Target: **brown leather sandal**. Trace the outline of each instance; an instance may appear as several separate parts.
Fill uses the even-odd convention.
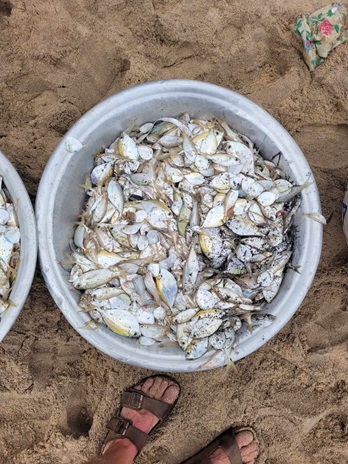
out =
[[[192,457],[184,461],[182,464],[212,464],[210,457],[219,447],[225,452],[229,459],[231,464],[243,464],[242,458],[240,452],[240,450],[235,437],[235,434],[247,430],[252,432],[255,439],[255,432],[250,428],[244,428],[236,430],[229,428],[212,441],[212,442]]]
[[[172,411],[180,395],[180,386],[175,380],[168,376],[164,375],[146,377],[139,383],[125,390],[121,397],[121,403],[117,414],[111,418],[106,427],[109,430],[102,446],[101,455],[103,455],[107,444],[116,438],[127,438],[133,442],[138,451],[137,455],[141,451],[149,437],[159,427]],[[157,399],[151,398],[141,391],[134,388],[136,386],[143,385],[148,378],[155,378],[157,377],[168,380],[170,385],[176,385],[179,389],[179,393],[174,403],[167,403]],[[158,423],[154,426],[148,434],[133,426],[131,421],[122,417],[120,412],[124,406],[136,410],[141,409],[145,409],[155,415],[159,419]]]

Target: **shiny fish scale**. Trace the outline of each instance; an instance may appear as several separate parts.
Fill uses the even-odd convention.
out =
[[[265,327],[273,322],[274,317],[260,311],[265,303],[272,301],[280,288],[284,272],[292,256],[293,224],[300,202],[299,194],[310,183],[310,179],[295,187],[272,161],[264,160],[248,138],[229,127],[225,120],[193,119],[186,113],[178,118],[166,117],[154,122],[146,122],[139,127],[134,126],[119,135],[109,148],[96,156],[93,168],[84,185],[88,197],[83,212],[77,221],[72,242],[73,252],[71,258],[73,265],[69,281],[81,292],[80,306],[96,321],[103,323],[118,335],[139,338],[139,344],[146,347],[160,342],[164,344],[176,341],[185,352],[186,360],[197,359],[210,350],[216,351],[209,363],[227,361],[232,347],[238,346],[238,334],[242,327]],[[6,192],[0,191],[0,280],[3,284],[2,294],[6,296],[10,287],[5,274],[12,266],[12,253],[18,250],[19,234],[12,205],[7,202]]]
[[[20,254],[20,232],[17,215],[1,176],[0,177],[0,298],[0,316],[10,309],[11,304],[10,297],[11,291],[16,277]]]

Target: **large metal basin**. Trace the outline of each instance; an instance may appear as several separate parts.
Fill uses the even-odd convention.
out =
[[[19,175],[11,163],[0,150],[0,174],[3,178],[4,183],[10,194],[18,215],[21,238],[20,259],[17,276],[9,299],[14,303],[8,309],[1,317],[0,328],[0,343],[13,325],[23,307],[29,292],[32,282],[34,276],[37,259],[37,242],[36,225],[34,213],[32,205],[26,189]]]
[[[117,336],[104,327],[94,331],[84,329],[83,325],[89,318],[80,312],[77,304],[78,296],[71,289],[67,274],[59,264],[69,250],[69,241],[73,233],[73,228],[85,199],[84,191],[80,187],[93,164],[93,152],[109,145],[121,131],[127,128],[135,120],[140,124],[166,116],[176,116],[185,111],[195,116],[207,117],[224,115],[232,126],[250,138],[260,149],[263,155],[270,159],[281,150],[280,166],[297,185],[303,183],[311,172],[310,168],[301,150],[284,128],[264,110],[249,100],[229,90],[204,82],[185,80],[165,80],[142,84],[123,91],[98,104],[82,117],[63,138],[52,155],[42,177],[38,193],[36,207],[42,272],[53,298],[72,326],[88,341],[97,348],[112,357],[127,363],[146,368],[171,372],[196,371],[209,358],[209,354],[195,361],[186,361],[183,352],[178,348],[141,347],[136,340]],[[320,211],[320,203],[316,185],[312,176],[313,184],[302,192],[302,206],[297,216],[297,232],[293,260],[293,265],[300,266],[301,274],[289,270],[286,274],[279,293],[267,310],[278,317],[270,327],[257,329],[252,333],[244,332],[234,356],[235,360],[245,357],[263,345],[287,323],[301,304],[310,286],[316,271],[320,255],[322,242],[322,226],[302,215],[302,212]],[[66,150],[65,141],[68,136],[76,137],[85,147],[73,155]]]

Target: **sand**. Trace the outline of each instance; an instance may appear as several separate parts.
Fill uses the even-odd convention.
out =
[[[310,74],[301,56],[301,45],[288,27],[303,8],[303,1],[259,0],[137,0],[1,0],[0,8],[0,147],[15,165],[34,201],[42,171],[59,139],[77,119],[100,100],[131,85],[149,80],[167,78],[192,78],[219,84],[249,97],[275,116],[292,135],[305,153],[318,182],[324,214],[332,219],[325,228],[322,258],[315,280],[304,302],[288,325],[261,349],[238,363],[239,375],[227,374],[224,370],[174,376],[182,385],[182,396],[170,421],[158,431],[156,440],[148,444],[137,461],[141,464],[176,464],[204,445],[218,432],[228,426],[252,425],[257,432],[262,454],[257,463],[280,464],[348,464],[348,369],[347,342],[348,320],[348,248],[341,230],[340,204],[348,177],[348,83],[347,76],[348,44],[340,45],[314,74]],[[99,449],[110,413],[116,407],[120,391],[151,372],[120,363],[98,352],[73,330],[53,302],[38,270],[25,308],[0,347],[0,464],[79,464]],[[304,8],[311,12],[324,5],[324,1],[308,0]]]

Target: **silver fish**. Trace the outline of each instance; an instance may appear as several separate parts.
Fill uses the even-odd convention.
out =
[[[166,117],[137,126],[133,125],[117,137],[110,147],[96,156],[93,168],[85,183],[86,203],[74,231],[71,260],[66,263],[72,264],[69,280],[82,294],[79,304],[84,312],[91,315],[94,324],[104,324],[119,335],[138,338],[143,349],[159,343],[163,346],[178,344],[184,351],[187,360],[196,359],[212,349],[213,355],[207,366],[216,362],[232,364],[231,352],[238,345],[240,329],[267,325],[273,318],[260,313],[264,303],[272,301],[278,293],[286,268],[291,265],[293,238],[292,228],[301,200],[299,193],[309,184],[309,180],[300,186],[294,186],[274,163],[263,158],[250,139],[230,128],[225,120],[192,118],[186,113],[178,117]],[[0,271],[4,297],[8,295],[11,286],[7,281],[7,273],[11,273],[18,248],[19,236],[14,211],[2,190],[0,194]],[[323,217],[314,213],[306,213],[309,218],[323,223]]]

